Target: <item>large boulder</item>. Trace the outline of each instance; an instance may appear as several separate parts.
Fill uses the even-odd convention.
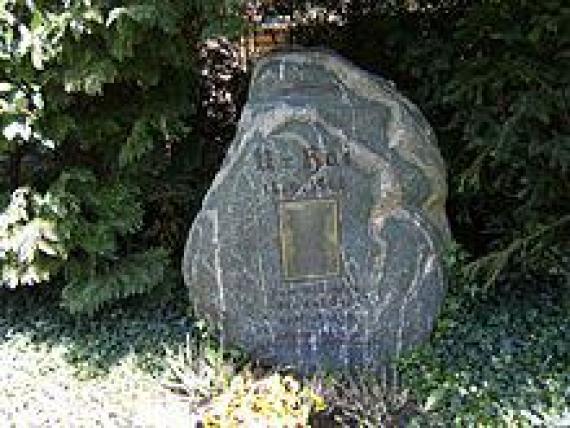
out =
[[[332,53],[320,51],[292,51],[274,54],[259,61],[254,70],[248,100],[239,123],[237,134],[190,230],[183,261],[183,274],[198,314],[219,328],[223,343],[244,348],[255,357],[307,370],[359,366],[374,366],[423,341],[431,331],[446,289],[441,252],[449,233],[445,212],[446,187],[445,168],[432,130],[418,109],[384,80],[359,69]]]

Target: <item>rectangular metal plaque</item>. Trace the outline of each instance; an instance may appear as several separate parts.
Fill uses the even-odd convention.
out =
[[[339,215],[338,201],[333,199],[311,199],[313,200],[280,201],[279,213],[282,273],[284,280],[298,280],[313,279],[332,276],[338,276],[340,272]]]

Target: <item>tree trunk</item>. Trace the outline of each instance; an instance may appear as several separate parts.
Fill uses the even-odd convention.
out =
[[[15,149],[9,156],[9,183],[10,191],[12,192],[17,189],[20,185],[21,172],[22,150],[20,145],[16,143]]]

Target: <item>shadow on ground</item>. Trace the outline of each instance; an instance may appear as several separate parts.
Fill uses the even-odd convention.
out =
[[[71,315],[63,308],[59,307],[59,297],[60,289],[56,286],[45,285],[32,288],[12,290],[0,289],[0,342],[4,342],[17,335],[28,337],[31,345],[66,346],[65,360],[77,370],[77,374],[83,377],[91,377],[104,374],[128,354],[133,353],[139,366],[144,370],[153,373],[162,371],[164,348],[176,349],[185,343],[186,334],[197,334],[196,322],[187,314],[188,301],[186,291],[182,285],[177,286],[169,296],[148,295],[132,298],[104,308],[93,317]]]

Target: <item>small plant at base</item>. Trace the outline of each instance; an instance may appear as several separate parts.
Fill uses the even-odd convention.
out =
[[[252,426],[275,427],[300,427],[309,426],[309,418],[312,413],[324,410],[326,406],[323,398],[308,386],[303,384],[292,376],[275,372],[257,379],[254,373],[250,369],[246,369],[232,379],[227,391],[214,399],[211,404],[207,406],[202,414],[202,423],[207,427],[248,427]]]
[[[190,335],[186,335],[186,344],[175,353],[172,349],[166,348],[166,365],[167,369],[163,377],[164,379],[162,383],[166,388],[179,392],[187,397],[191,405],[195,407],[202,406],[227,389],[236,370],[232,364],[224,361],[222,353],[217,351],[213,347],[207,346],[200,350],[198,346],[192,342]],[[208,343],[208,337],[205,342]]]
[[[420,416],[421,410],[415,403],[408,390],[386,385],[377,376],[364,372],[348,373],[327,377],[318,388],[324,398],[329,405],[328,409],[320,414],[316,419],[323,420],[324,424],[316,425],[321,426],[346,426],[371,427],[408,425],[406,424],[415,417]]]
[[[200,342],[207,344],[200,349],[187,334],[186,345],[176,353],[170,349],[166,349],[167,357],[167,369],[164,376],[163,386],[186,396],[192,409],[192,419],[197,426],[216,427],[262,426],[267,427],[299,427],[308,426],[310,415],[314,412],[323,411],[326,407],[324,400],[310,386],[305,385],[290,374],[284,374],[274,371],[270,373],[254,370],[249,365],[238,371],[236,362],[232,360],[228,361],[225,353],[210,345],[212,339],[207,335],[201,335]]]

